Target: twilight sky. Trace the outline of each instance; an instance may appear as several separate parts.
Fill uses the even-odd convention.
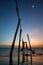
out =
[[[21,19],[22,31],[22,35],[23,39],[27,41],[27,34],[28,32],[30,39],[32,47],[33,46],[43,46],[43,0],[16,0],[18,1],[19,13]],[[16,29],[16,28],[18,21],[17,15],[16,12],[16,7],[15,0],[0,0],[0,45],[11,45],[13,40]],[[18,42],[19,34],[19,30],[18,33],[16,41],[16,45]],[[11,43],[10,44],[10,42],[11,42]]]

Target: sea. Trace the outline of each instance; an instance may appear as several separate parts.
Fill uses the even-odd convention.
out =
[[[35,55],[32,55],[32,61],[32,65],[43,65],[43,48],[34,48],[34,49],[36,53]],[[0,48],[0,65],[9,65],[10,53],[10,49],[12,48]],[[13,61],[13,65],[18,65],[18,49],[16,48],[14,48],[12,57]],[[28,60],[27,64],[30,65],[31,65],[31,57],[29,56],[28,55]],[[22,52],[20,52],[20,65],[22,64]],[[26,65],[26,58],[25,60],[23,65]]]

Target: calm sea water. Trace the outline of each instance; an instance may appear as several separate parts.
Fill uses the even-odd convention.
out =
[[[9,60],[10,48],[0,48],[0,65],[9,65]],[[36,56],[32,56],[32,64],[35,65],[43,65],[43,55],[42,56],[40,55],[41,56],[38,55]],[[17,65],[18,61],[17,62],[18,58],[18,50],[16,49],[14,49],[13,54],[13,65]],[[43,49],[35,49],[35,52],[38,53],[42,53],[43,54]],[[30,63],[30,55],[28,58],[28,65],[32,65]],[[21,63],[22,60],[22,54],[21,52],[20,61]],[[24,64],[25,64],[25,63],[24,62]]]

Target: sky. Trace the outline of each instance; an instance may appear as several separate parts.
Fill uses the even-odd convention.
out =
[[[24,41],[27,41],[27,33],[29,34],[30,40],[32,46],[40,46],[43,47],[43,0],[17,0],[18,2],[19,15],[21,19],[21,27],[22,27],[22,37]],[[11,45],[13,41],[14,35],[16,30],[17,24],[18,23],[17,13],[16,13],[16,4],[15,4],[15,0],[0,0],[0,47],[1,45]],[[16,46],[18,43],[19,42],[19,31],[18,31],[17,38],[16,38]],[[20,30],[20,29],[19,30]]]

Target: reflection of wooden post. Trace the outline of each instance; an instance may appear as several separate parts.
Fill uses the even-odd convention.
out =
[[[32,49],[31,51],[31,65],[32,65]]]
[[[18,65],[19,65],[20,61],[20,49],[21,37],[21,31],[22,33],[21,24],[20,26],[20,31],[19,42],[18,53]]]
[[[27,63],[28,62],[28,51],[27,42],[24,42],[22,38],[22,53],[23,51],[22,58],[22,65],[23,65],[23,64],[25,61],[25,59]],[[26,48],[25,46],[26,43]],[[24,52],[27,51],[26,53]],[[26,55],[26,59],[25,57]],[[27,50],[24,50],[25,49]],[[28,65],[29,64],[27,64],[27,65]]]

